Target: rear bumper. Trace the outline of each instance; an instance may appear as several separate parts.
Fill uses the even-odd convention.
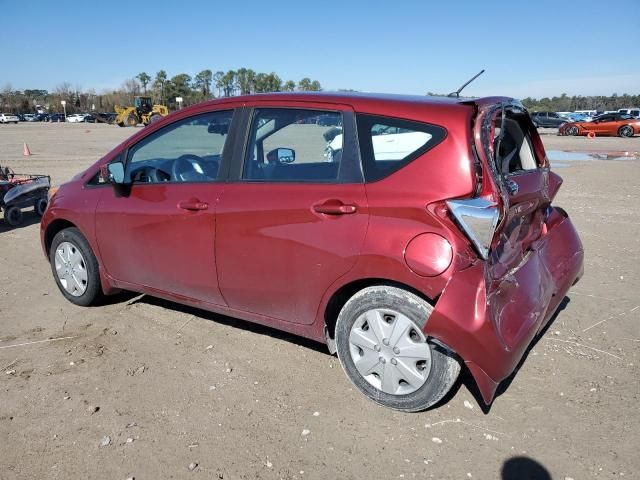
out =
[[[487,287],[488,272],[486,262],[478,262],[469,268],[455,274],[440,297],[425,329],[429,336],[434,337],[450,347],[463,359],[476,381],[486,404],[492,401],[499,383],[513,372],[533,339],[548,322],[571,286],[577,282],[583,273],[583,247],[574,226],[568,217],[555,214],[556,220],[552,225],[547,225],[547,233],[533,244],[530,252],[521,264],[498,281]]]

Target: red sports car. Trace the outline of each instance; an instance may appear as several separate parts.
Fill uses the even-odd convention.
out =
[[[597,136],[610,136],[631,137],[640,133],[640,120],[627,114],[617,113],[605,114],[599,116],[588,122],[568,122],[559,127],[559,135],[569,135],[573,136],[580,135],[587,135],[591,132]]]
[[[541,140],[526,110],[515,100],[499,97],[476,99],[295,93],[219,99],[179,110],[138,132],[54,193],[41,223],[41,242],[59,290],[70,302],[86,306],[119,289],[141,292],[270,326],[326,343],[338,356],[352,384],[374,401],[399,410],[418,411],[436,404],[454,384],[463,366],[475,377],[484,401],[490,403],[500,382],[512,373],[534,338],[541,332],[583,270],[583,247],[567,213],[552,203],[563,180],[550,169]],[[304,374],[303,364],[291,364],[291,375]]]

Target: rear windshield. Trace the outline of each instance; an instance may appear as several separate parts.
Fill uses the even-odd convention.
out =
[[[446,137],[446,130],[441,127],[424,123],[388,117],[359,114],[357,118],[358,133],[364,177],[366,182],[373,182],[389,176],[440,143]]]

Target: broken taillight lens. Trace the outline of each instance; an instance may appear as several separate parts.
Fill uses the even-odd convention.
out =
[[[479,197],[480,198],[447,200],[446,203],[450,211],[456,222],[472,243],[482,258],[487,260],[490,247],[499,219],[499,210],[498,205],[486,199]]]

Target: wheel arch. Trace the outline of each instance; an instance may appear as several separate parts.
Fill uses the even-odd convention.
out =
[[[57,233],[64,229],[74,227],[80,230],[78,226],[72,222],[66,219],[58,218],[51,222],[47,227],[45,231],[44,238],[44,242],[45,252],[47,256],[48,256],[54,238]]]
[[[406,290],[418,296],[434,306],[437,299],[428,298],[424,293],[409,285],[398,281],[384,278],[361,278],[347,283],[338,288],[331,296],[326,305],[324,312],[324,321],[325,339],[331,353],[335,353],[335,329],[338,316],[343,307],[349,299],[359,291],[365,288],[378,285],[390,286]]]

